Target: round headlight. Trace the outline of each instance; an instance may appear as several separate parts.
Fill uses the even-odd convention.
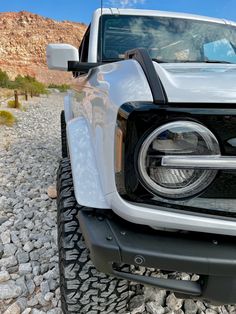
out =
[[[164,156],[203,156],[220,155],[220,150],[218,142],[216,138],[210,130],[203,126],[195,122],[185,121],[178,121],[168,123],[154,130],[146,139],[141,146],[138,159],[138,169],[144,185],[155,194],[164,197],[176,199],[184,198],[193,196],[204,190],[214,179],[217,173],[216,170],[195,169],[192,167],[188,169],[168,168],[162,166],[161,161]]]

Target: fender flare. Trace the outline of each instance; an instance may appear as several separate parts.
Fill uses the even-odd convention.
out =
[[[67,124],[67,136],[69,148],[71,163],[75,195],[76,199],[79,204],[87,207],[102,208],[104,209],[109,207],[105,199],[104,195],[96,162],[96,160],[92,143],[88,125],[86,119],[81,117],[70,120]]]
[[[67,124],[72,118],[73,120],[74,115],[73,114],[72,105],[71,92],[69,91],[67,95],[64,98],[64,106],[65,120]]]

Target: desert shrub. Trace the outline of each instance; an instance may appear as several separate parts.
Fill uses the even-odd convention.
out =
[[[70,85],[66,84],[60,84],[62,85],[54,84],[50,84],[49,83],[48,88],[53,88],[57,89],[61,92],[66,92],[69,88],[70,90]]]
[[[10,108],[14,108],[21,109],[22,105],[18,100],[18,105],[16,108],[15,104],[15,100],[9,100],[7,104],[7,107]]]
[[[10,80],[6,72],[1,70],[0,68],[0,87],[2,87],[7,88],[10,82]]]
[[[4,110],[0,110],[0,125],[4,125],[11,126],[15,123],[16,119],[13,114],[8,111]]]
[[[34,77],[28,76],[22,77],[24,76],[18,75],[12,85],[16,89],[20,90],[22,92],[27,92],[27,93],[32,95],[33,96],[38,96],[41,94],[47,94],[47,90],[45,85],[42,83],[37,81]]]

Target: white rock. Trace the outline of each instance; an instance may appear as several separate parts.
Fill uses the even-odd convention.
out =
[[[181,308],[183,304],[183,300],[181,299],[176,298],[174,294],[173,293],[169,295],[166,300],[166,303],[169,309],[173,310],[171,311],[176,311],[180,309]]]
[[[3,244],[8,244],[12,241],[11,240],[10,230],[7,230],[1,233],[1,239]]]
[[[150,314],[163,314],[165,313],[165,309],[161,306],[157,304],[154,302],[148,302],[146,305],[146,307]]]
[[[10,305],[10,307],[8,307],[8,309],[3,313],[6,314],[20,314],[21,312],[20,306],[16,303],[12,303],[14,304]]]
[[[0,267],[10,267],[15,266],[17,265],[17,261],[15,256],[9,256],[11,257],[1,258],[0,261]]]
[[[6,271],[0,271],[0,283],[3,282],[5,282],[9,280],[10,278],[10,276],[8,272]]]
[[[24,314],[30,314],[31,312],[31,308],[27,308],[21,313]]]
[[[28,274],[32,272],[32,267],[31,263],[23,263],[25,264],[20,264],[19,267],[19,273],[20,275],[24,275]]]
[[[212,309],[206,309],[206,312],[204,313],[209,314],[217,314],[217,311]],[[234,311],[234,313],[235,313],[235,312]]]
[[[45,300],[47,301],[51,301],[53,299],[54,295],[55,294],[51,292],[47,292],[44,297]]]
[[[27,241],[23,247],[23,249],[27,252],[31,252],[34,248],[34,246],[32,242],[28,241]]]
[[[0,300],[4,300],[18,297],[21,293],[22,292],[21,287],[17,286],[14,281],[11,280],[7,282],[0,283]]]

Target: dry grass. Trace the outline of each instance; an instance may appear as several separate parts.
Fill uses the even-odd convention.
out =
[[[15,117],[11,112],[4,110],[0,110],[0,125],[4,125],[11,126],[16,122],[16,118]]]
[[[10,100],[7,102],[7,106],[8,108],[12,108],[21,109],[22,107],[21,103],[18,101],[18,104],[16,108],[15,104],[15,100]]]
[[[0,98],[9,98],[14,96],[14,91],[10,89],[4,88],[0,88]]]

